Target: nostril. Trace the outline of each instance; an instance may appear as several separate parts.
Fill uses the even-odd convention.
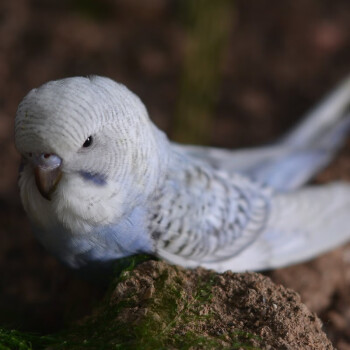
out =
[[[44,153],[40,154],[36,154],[38,155],[35,157],[35,164],[36,162],[39,166],[49,168],[56,167],[60,166],[62,162],[61,158],[56,155],[52,153]]]
[[[27,156],[32,157],[32,153],[31,152],[27,154],[29,155]]]

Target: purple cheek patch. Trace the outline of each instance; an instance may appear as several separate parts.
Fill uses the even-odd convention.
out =
[[[84,171],[80,171],[79,173],[85,180],[90,181],[97,185],[102,186],[106,184],[106,179],[103,175],[96,173],[92,173]]]

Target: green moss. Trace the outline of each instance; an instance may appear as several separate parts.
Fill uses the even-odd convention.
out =
[[[119,283],[126,279],[128,277],[128,273],[134,270],[136,266],[146,261],[153,260],[159,260],[155,257],[150,255],[144,254],[138,254],[140,255],[135,255],[123,258],[117,260],[113,268],[113,274],[114,278],[113,281],[111,281],[109,290],[110,289],[114,290],[115,286]]]
[[[208,311],[213,297],[213,288],[216,282],[216,275],[212,273],[205,273],[190,281],[183,270],[174,267],[168,268],[165,264],[156,266],[144,282],[142,272],[134,270],[138,263],[150,258],[144,256],[131,259],[126,267],[121,271],[108,296],[93,315],[68,330],[52,336],[43,336],[4,330],[0,331],[0,350],[17,349],[21,350],[60,349],[127,349],[143,350],[170,349],[257,349],[249,345],[253,336],[243,332],[234,332],[222,334],[212,334],[207,325],[215,325],[218,317],[213,311]],[[122,293],[114,295],[116,287],[121,287]],[[150,287],[152,291],[146,298],[143,294]]]
[[[0,350],[30,350],[45,349],[49,347],[54,344],[56,345],[61,344],[65,341],[58,336],[42,336],[37,334],[31,333],[22,332],[15,330],[7,330],[3,328],[0,328]]]
[[[211,289],[211,283],[200,281],[194,297],[190,297],[184,292],[185,288],[183,280],[170,276],[167,269],[155,280],[155,293],[143,306],[148,312],[139,321],[127,325],[117,316],[126,309],[131,313],[140,306],[133,292],[126,298],[114,305],[105,307],[97,313],[96,317],[90,318],[86,323],[71,330],[64,345],[60,344],[60,348],[79,349],[87,348],[92,349],[107,349],[111,348],[130,349],[161,349],[178,348],[185,349],[203,343],[204,349],[219,345],[217,340],[187,331],[184,337],[177,335],[174,331],[180,329],[186,324],[196,321],[201,317],[196,310],[199,304],[210,301]],[[120,279],[123,281],[130,276],[131,266],[121,274]]]

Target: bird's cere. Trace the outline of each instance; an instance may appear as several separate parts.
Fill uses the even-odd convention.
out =
[[[220,271],[258,270],[283,266],[308,259],[349,240],[350,186],[345,183],[308,187],[303,185],[329,162],[344,142],[349,127],[350,79],[346,80],[337,90],[306,117],[304,121],[278,143],[256,149],[234,151],[174,144],[152,122],[142,101],[124,86],[107,78],[94,76],[89,78],[77,77],[49,82],[29,92],[19,105],[15,123],[15,144],[24,161],[19,182],[21,199],[39,241],[65,264],[77,268],[109,262],[122,257],[138,253],[151,253],[174,263],[189,267],[202,266]]]

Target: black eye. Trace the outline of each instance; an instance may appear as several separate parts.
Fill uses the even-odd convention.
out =
[[[86,148],[90,146],[91,146],[93,140],[92,136],[89,136],[85,141],[83,145],[84,148]]]

